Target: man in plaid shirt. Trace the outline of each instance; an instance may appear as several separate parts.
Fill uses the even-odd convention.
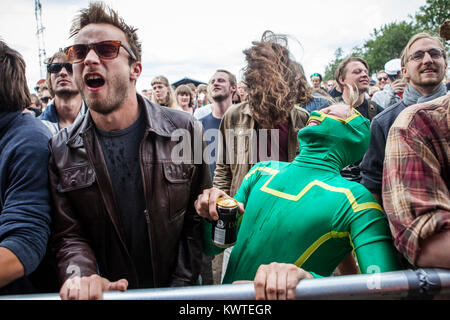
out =
[[[450,268],[450,106],[450,94],[432,101],[406,108],[397,118],[390,130],[387,141],[383,175],[382,195],[385,210],[389,220],[396,247],[412,265],[423,267]]]

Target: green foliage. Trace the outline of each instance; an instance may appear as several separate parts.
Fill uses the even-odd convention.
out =
[[[418,28],[414,24],[403,21],[399,23],[394,22],[383,26],[379,30],[375,29],[371,39],[365,42],[362,50],[363,54],[362,57],[368,62],[371,72],[376,72],[383,69],[386,62],[392,59],[399,58],[403,49],[414,34],[418,32]]]
[[[413,35],[419,32],[425,31],[434,34],[439,35],[439,30],[442,23],[450,18],[450,0],[427,0],[425,5],[420,7],[419,11],[413,17],[410,15],[411,22],[402,21],[389,23],[383,26],[379,29],[375,28],[369,39],[360,47],[353,48],[351,54],[357,56],[361,57],[367,61],[369,65],[371,73],[375,73],[384,68],[385,63],[390,60],[396,58],[400,58],[402,50]],[[346,56],[341,47],[334,52],[334,59],[326,66],[324,80],[334,79],[334,72],[339,64]],[[444,43],[448,54],[450,50],[450,44]]]
[[[342,62],[344,58],[344,53],[343,51],[340,47],[335,51],[334,55],[334,59],[327,65],[325,69],[325,73],[323,79],[324,81],[333,80],[334,78],[334,73],[338,65]]]
[[[450,1],[446,0],[427,0],[424,6],[420,7],[420,11],[415,14],[415,20],[418,27],[423,31],[425,31],[439,35],[439,29],[442,23],[449,19],[450,19]]]
[[[349,56],[357,56],[361,57],[362,55],[362,49],[358,47],[354,47],[350,53],[346,55],[342,48],[339,47],[335,52],[334,54],[334,58],[326,67],[324,77],[323,76],[324,81],[333,80],[335,79],[334,76],[335,71],[339,65],[343,60]]]

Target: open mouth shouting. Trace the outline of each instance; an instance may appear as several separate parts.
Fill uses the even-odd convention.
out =
[[[97,91],[101,89],[104,86],[105,82],[104,78],[99,74],[97,73],[89,73],[84,76],[84,82],[88,89],[88,90],[93,91]]]

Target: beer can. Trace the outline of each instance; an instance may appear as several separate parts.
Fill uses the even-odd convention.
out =
[[[218,215],[219,219],[217,221],[213,221],[212,236],[212,242],[217,246],[223,248],[231,247],[235,244],[237,236],[236,231],[236,222],[238,210],[238,204],[236,200],[232,198],[218,198],[216,204],[216,208]]]

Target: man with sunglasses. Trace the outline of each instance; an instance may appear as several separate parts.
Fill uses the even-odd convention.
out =
[[[400,100],[402,96],[404,90],[406,86],[406,82],[400,78],[401,68],[401,64],[400,59],[393,59],[388,61],[385,65],[385,70],[378,71],[377,80],[378,80],[377,84],[381,90],[381,91],[375,93],[371,100],[379,105],[384,109],[394,104]]]
[[[84,104],[78,89],[73,78],[73,73],[72,64],[68,62],[66,55],[61,51],[57,51],[47,62],[47,77],[46,81],[48,85],[50,93],[54,96],[54,100],[48,104],[40,117],[39,117],[54,135],[62,129],[71,125],[79,118],[86,113],[87,108]]]
[[[103,291],[114,290],[191,285],[196,283],[200,272],[202,255],[201,222],[193,206],[194,199],[203,189],[211,186],[209,166],[194,156],[203,154],[204,144],[194,145],[195,137],[202,137],[202,125],[187,113],[153,104],[136,93],[136,83],[142,71],[141,47],[135,28],[128,26],[118,14],[101,2],[96,2],[81,10],[70,30],[75,43],[64,50],[73,68],[74,80],[88,108],[87,113],[70,127],[62,130],[51,140],[52,155],[49,163],[50,183],[55,206],[54,231],[51,246],[56,257],[59,276],[62,286],[59,295],[64,299],[101,299]],[[183,141],[189,140],[189,154],[184,154],[182,159],[173,158],[178,142],[172,139],[176,130],[191,136],[183,136]]]
[[[427,33],[418,33],[411,38],[401,54],[401,68],[403,76],[407,81],[408,85],[403,94],[401,100],[383,111],[372,120],[371,127],[371,136],[370,145],[368,150],[360,164],[362,178],[360,182],[371,191],[380,203],[382,203],[381,192],[382,181],[383,163],[385,156],[386,140],[390,129],[400,112],[409,106],[415,104],[430,101],[446,94],[447,91],[443,81],[447,66],[446,55],[444,46],[440,39]]]

